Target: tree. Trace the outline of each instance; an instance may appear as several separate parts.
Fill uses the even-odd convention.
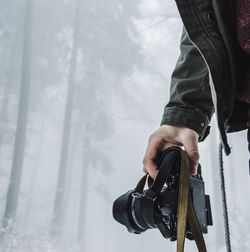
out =
[[[32,20],[33,0],[26,0],[26,7],[24,29],[23,50],[22,61],[22,65],[21,82],[20,89],[19,108],[17,125],[15,141],[14,153],[12,166],[9,184],[7,195],[6,205],[4,214],[4,218],[2,224],[3,229],[11,228],[15,220],[18,202],[19,191],[21,179],[23,164],[25,146],[26,138],[26,130],[28,114],[29,102],[30,84],[31,56],[31,48],[32,44],[31,40],[32,28]]]
[[[103,177],[104,181],[112,168],[111,163],[105,155],[97,147],[99,143],[107,138],[113,133],[114,129],[113,119],[111,115],[112,107],[112,97],[116,96],[120,98],[120,103],[126,103],[136,117],[138,121],[147,116],[141,105],[136,102],[132,95],[127,90],[123,82],[128,75],[134,73],[136,67],[140,67],[143,63],[143,57],[139,50],[140,46],[133,38],[136,33],[136,28],[132,18],[139,15],[138,8],[138,1],[129,2],[121,0],[117,1],[110,0],[105,2],[95,0],[90,2],[85,3],[85,8],[82,13],[85,21],[81,27],[81,38],[82,68],[84,72],[78,86],[79,91],[76,95],[76,108],[78,120],[82,133],[80,137],[82,144],[81,151],[82,167],[80,167],[80,199],[78,220],[77,239],[84,250],[86,234],[85,230],[86,222],[86,213],[88,190],[87,182],[92,170],[100,167],[105,175]],[[128,99],[131,104],[127,104]]]
[[[63,223],[63,211],[65,192],[66,178],[66,174],[69,155],[69,149],[71,128],[71,124],[74,94],[76,82],[77,57],[79,47],[79,15],[81,7],[81,0],[76,0],[75,5],[75,14],[73,27],[72,50],[71,48],[70,64],[68,80],[68,88],[64,119],[63,133],[61,151],[60,155],[59,172],[56,191],[56,196],[55,200],[53,217],[52,224],[52,236],[58,236],[60,230]]]

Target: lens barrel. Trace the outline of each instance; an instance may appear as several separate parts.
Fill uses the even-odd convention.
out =
[[[132,213],[132,203],[134,190],[130,190],[125,194],[121,196],[114,201],[113,208],[113,217],[116,221],[125,226],[126,226],[127,230],[132,233],[140,234],[140,233],[145,231],[146,229],[143,228],[136,224],[136,222],[134,220]]]

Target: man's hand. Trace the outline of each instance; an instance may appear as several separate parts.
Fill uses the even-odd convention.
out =
[[[199,135],[193,130],[188,128],[176,126],[168,125],[162,125],[155,131],[151,134],[148,141],[148,145],[143,159],[143,170],[146,174],[147,171],[151,177],[155,179],[158,172],[158,168],[155,162],[161,152],[167,148],[173,146],[184,146],[185,150],[186,151],[190,161],[191,174],[196,176],[198,165],[199,160],[198,141]]]

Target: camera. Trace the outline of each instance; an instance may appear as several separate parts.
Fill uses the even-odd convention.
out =
[[[129,232],[139,234],[149,229],[158,229],[165,238],[175,241],[177,237],[177,225],[178,193],[180,173],[181,163],[181,149],[178,147],[174,147],[166,149],[162,152],[156,162],[159,171],[155,181],[147,174],[139,181],[135,189],[130,190],[126,193],[115,200],[113,204],[113,218],[118,222],[126,227]],[[208,232],[207,226],[212,225],[212,216],[209,195],[205,195],[205,187],[201,172],[201,167],[199,163],[197,175],[193,176],[189,175],[189,186],[190,194],[193,205],[202,233],[204,234]],[[194,239],[189,223],[187,223],[185,237],[191,240]],[[144,189],[147,183],[149,189]]]

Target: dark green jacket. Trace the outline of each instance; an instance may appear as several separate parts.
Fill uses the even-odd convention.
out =
[[[247,118],[247,106],[236,99],[237,88],[242,84],[241,79],[245,70],[241,67],[245,55],[239,47],[236,39],[235,30],[235,17],[233,0],[176,0],[177,6],[184,25],[182,35],[180,48],[181,52],[172,75],[171,80],[170,100],[164,109],[161,125],[166,124],[179,125],[194,129],[200,136],[199,141],[203,141],[209,133],[209,124],[212,116],[215,112],[222,142],[227,155],[231,152],[228,145],[226,133],[242,130],[247,128],[246,122]]]

